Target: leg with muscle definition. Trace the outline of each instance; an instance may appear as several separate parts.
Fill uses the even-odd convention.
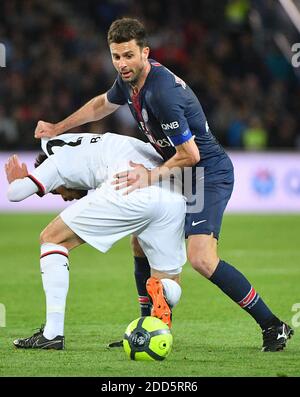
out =
[[[39,332],[32,337],[23,339],[18,339],[14,341],[14,345],[19,348],[32,348],[55,349],[59,350],[64,348],[64,322],[66,301],[69,285],[69,262],[68,257],[69,251],[84,243],[62,220],[59,215],[43,230],[40,236],[41,251],[40,264],[43,286],[46,298],[46,322],[45,327],[42,327]]]
[[[209,235],[190,235],[188,241],[188,258],[193,268],[216,285],[230,298],[249,314],[252,316],[262,329],[263,337],[263,351],[274,351],[281,350],[285,347],[287,339],[293,335],[293,330],[286,324],[276,317],[244,275],[234,267],[218,257],[217,250],[217,240],[212,233]]]

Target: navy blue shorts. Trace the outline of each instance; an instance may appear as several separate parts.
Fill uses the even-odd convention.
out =
[[[210,235],[212,232],[216,239],[218,239],[221,227],[223,215],[224,212],[233,190],[233,177],[232,180],[219,182],[204,181],[204,200],[203,209],[199,212],[194,213],[189,212],[189,207],[187,207],[187,212],[185,222],[185,232],[186,238],[191,235],[206,234]]]

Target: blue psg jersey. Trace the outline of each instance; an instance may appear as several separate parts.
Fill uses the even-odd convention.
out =
[[[193,135],[200,152],[200,159],[199,166],[212,168],[211,172],[218,170],[218,165],[222,165],[222,173],[232,169],[232,164],[224,150],[211,132],[201,105],[195,94],[187,84],[168,69],[159,63],[150,59],[151,68],[143,87],[137,95],[133,95],[130,85],[124,82],[119,74],[112,87],[107,91],[107,97],[109,102],[120,105],[128,104],[132,114],[138,124],[140,130],[147,138],[164,160],[170,159],[176,152],[175,146],[180,145],[189,140]]]

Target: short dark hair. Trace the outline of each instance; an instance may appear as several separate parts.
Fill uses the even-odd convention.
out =
[[[114,21],[111,25],[108,32],[107,39],[109,45],[112,43],[121,43],[130,41],[134,39],[136,40],[138,46],[142,48],[146,47],[148,44],[146,31],[144,26],[139,20],[131,18],[122,18]]]
[[[48,157],[45,153],[39,153],[36,158],[35,160],[34,167],[36,168],[42,164]]]

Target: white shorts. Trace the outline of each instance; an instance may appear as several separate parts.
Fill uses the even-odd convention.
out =
[[[105,188],[98,189],[64,210],[60,215],[66,225],[85,242],[102,252],[108,251],[115,242],[130,234],[136,235],[143,250],[148,259],[151,268],[161,271],[174,271],[178,274],[186,260],[184,229],[185,215],[186,208],[184,199],[181,195],[164,190],[154,186],[135,191],[126,196],[114,194],[110,196]]]

